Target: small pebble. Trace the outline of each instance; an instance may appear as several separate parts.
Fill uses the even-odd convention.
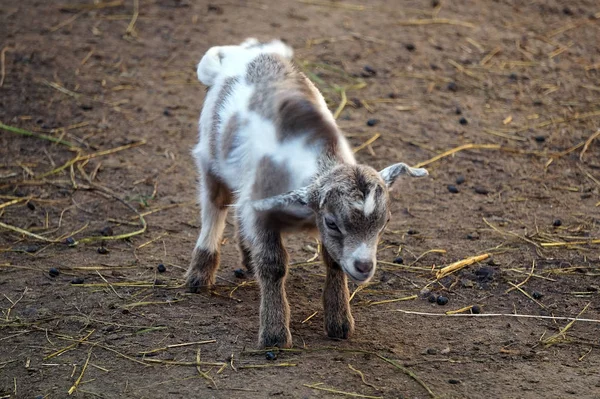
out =
[[[407,234],[411,235],[415,235],[420,233],[417,230],[413,229],[409,229],[407,232]]]
[[[565,15],[573,16],[572,15],[574,14],[572,10],[569,7],[565,6],[562,11]]]
[[[426,353],[429,355],[436,355],[438,353],[437,349],[433,348],[427,348]]]
[[[171,115],[172,117],[172,114],[170,110],[171,109],[165,108],[163,111],[163,115],[166,116],[170,117]]]
[[[31,202],[27,202],[27,206],[31,211],[32,209],[32,211],[36,209],[35,205]]]
[[[433,293],[429,295],[428,298],[427,298],[430,303],[434,303],[437,302],[438,299],[435,294],[434,295]]]
[[[76,244],[76,240],[72,237],[68,237],[67,239],[66,237],[65,243],[70,246],[72,246]]]
[[[556,227],[558,227],[562,225],[562,221],[559,219],[555,219],[553,222],[553,226]]]
[[[410,43],[408,44],[406,44],[405,48],[409,51],[414,51],[416,48],[414,44]]]
[[[474,189],[475,193],[479,194],[486,195],[489,193],[489,190],[486,188],[480,186],[476,186]]]
[[[478,240],[480,238],[479,233],[475,232],[471,232],[473,233],[468,233],[466,237],[470,240]]]
[[[449,378],[448,383],[453,384],[460,384],[461,381],[456,379],[450,379]]]
[[[436,301],[438,305],[444,306],[445,305],[448,303],[448,298],[444,296],[440,295],[441,296],[438,296]]]
[[[113,229],[109,226],[107,226],[100,230],[100,234],[103,236],[112,236],[113,234]]]
[[[447,88],[449,91],[456,92],[458,89],[458,85],[454,82],[452,81],[447,84]]]
[[[543,296],[543,294],[537,291],[535,291],[532,293],[532,297],[537,300],[541,299]]]
[[[265,356],[266,360],[272,361],[277,359],[277,355],[274,353],[270,351],[269,351],[265,353]]]
[[[30,245],[25,248],[25,252],[30,253],[34,253],[38,251],[39,249],[40,248],[36,245]]]
[[[533,105],[536,106],[542,106],[545,104],[540,100],[535,100],[534,102],[533,100]]]
[[[51,268],[50,267],[49,272],[50,277],[55,277],[59,276],[60,272],[57,268]]]
[[[164,273],[166,270],[166,268],[164,264],[160,263],[157,267],[157,271],[160,273]]]
[[[464,176],[460,175],[456,178],[456,184],[458,184],[459,185],[464,183],[466,179],[465,178]]]
[[[459,189],[454,185],[448,185],[447,188],[450,193],[459,193]]]
[[[375,69],[368,65],[365,65],[363,69],[364,69],[364,71],[367,75],[368,76],[374,76],[378,73],[377,72]]]
[[[481,312],[481,307],[479,305],[475,305],[471,308],[471,312],[474,314],[480,314]]]
[[[455,110],[455,114],[457,115],[461,115],[462,113],[462,112],[461,108],[457,107]]]
[[[108,254],[109,252],[109,250],[105,247],[100,247],[96,249],[99,254]]]
[[[379,122],[379,120],[377,119],[369,119],[367,122],[367,126],[373,127],[374,126],[378,124]]]
[[[84,278],[80,277],[76,277],[71,280],[71,284],[76,284],[74,285],[82,284],[85,282]]]
[[[462,125],[466,125],[468,124],[468,120],[464,117],[462,117],[459,119],[459,123]]]
[[[509,79],[512,81],[517,81],[518,77],[517,74],[513,73],[512,72],[509,76]]]
[[[236,278],[245,278],[246,274],[246,273],[243,269],[239,268],[241,269],[236,269],[234,270],[234,274]]]
[[[88,111],[93,109],[93,105],[91,104],[83,103],[85,104],[80,104],[80,108],[85,111]]]
[[[393,261],[393,263],[398,264],[403,264],[404,262],[403,257],[400,256],[396,258]]]
[[[546,138],[545,136],[539,135],[537,136],[534,137],[534,138],[536,142],[541,143],[545,142]]]

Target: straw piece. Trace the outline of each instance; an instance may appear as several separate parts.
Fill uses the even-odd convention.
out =
[[[139,0],[133,0],[133,9],[134,9],[133,13],[132,18],[126,30],[125,36],[126,35],[135,36],[135,25],[139,15]]]
[[[71,4],[64,4],[60,6],[60,10],[94,10],[112,7],[117,7],[123,5],[124,0],[113,0],[115,1],[99,2],[95,3]]]
[[[410,296],[399,298],[384,300],[372,302],[369,303],[368,306],[372,306],[377,305],[391,303],[416,299],[419,297],[415,294]]]
[[[85,363],[79,376],[71,388],[69,389],[68,394],[71,395],[76,391],[81,381],[89,363],[91,356],[93,347],[92,349],[91,347],[88,353],[88,356]]]
[[[319,312],[317,311],[316,311],[313,313],[301,322],[301,324],[303,324],[307,322],[312,318]]]
[[[212,383],[216,390],[217,386],[216,383],[212,377],[211,377],[206,373],[202,371],[200,366],[199,364],[201,363],[200,359],[200,355],[201,351],[199,347],[196,354],[196,362],[198,365],[197,364],[196,368],[200,376],[201,376]]]
[[[312,5],[324,6],[334,8],[341,8],[350,10],[355,11],[361,11],[365,10],[365,6],[361,5],[357,5],[337,2],[338,1],[332,1],[310,0],[297,0],[301,3]]]
[[[599,129],[587,139],[581,152],[579,157],[580,161],[584,162],[583,161],[583,158],[584,154],[587,150],[591,144],[593,140],[600,136],[600,129]]]
[[[593,239],[589,240],[585,240],[568,242],[544,242],[540,244],[543,247],[559,247],[563,246],[580,245],[587,245],[600,244],[600,239]]]
[[[488,253],[480,255],[474,256],[455,262],[437,271],[436,275],[436,279],[440,279],[452,273],[465,267],[484,260],[488,259],[491,255]]]
[[[353,149],[353,152],[356,153],[367,147],[377,140],[381,135],[380,133],[377,133],[374,135],[366,141],[359,146]]]
[[[13,49],[7,46],[0,51],[0,87],[2,87],[3,86],[6,74],[5,62],[6,60],[6,52]]]
[[[303,384],[303,386],[313,389],[329,392],[337,394],[346,396],[363,398],[378,399],[383,399],[383,397],[381,396],[372,396],[349,392],[338,390],[336,389],[319,386],[323,384],[324,383],[317,383],[312,385],[308,384]]]
[[[350,364],[348,364],[349,369],[353,371],[359,375],[363,383],[368,386],[379,391],[381,391],[382,390],[378,388],[372,384],[367,382],[363,373],[359,370],[355,368]]]
[[[28,231],[15,226],[10,225],[0,222],[0,227],[9,230],[34,238],[38,240],[50,243],[54,243],[59,242],[58,240],[54,240],[50,239],[47,238]]]
[[[7,131],[25,136],[38,138],[41,139],[68,146],[68,147],[78,149],[78,146],[71,142],[59,139],[52,136],[32,132],[22,129],[7,125],[0,122],[0,129]]]
[[[434,157],[428,160],[418,163],[415,167],[419,168],[428,165],[441,159],[454,154],[461,151],[472,149],[492,149],[496,150],[501,149],[501,146],[497,144],[475,144],[469,143],[471,144],[466,144],[456,147]]]
[[[399,25],[408,26],[431,25],[444,24],[467,27],[468,28],[475,28],[475,25],[471,23],[463,21],[450,19],[440,18],[432,18],[430,19],[411,19],[397,22]]]
[[[296,367],[297,365],[298,364],[290,363],[280,363],[276,364],[265,364],[247,365],[237,366],[237,369],[253,369],[261,368],[282,367]]]
[[[444,313],[433,313],[413,311],[401,309],[394,309],[393,312],[399,312],[405,314],[424,316],[459,317],[475,317],[473,318],[481,317],[483,318],[488,317],[504,317],[527,318],[541,319],[557,321],[558,320],[574,320],[584,322],[596,323],[600,324],[600,320],[594,319],[587,319],[559,316],[550,316],[536,315],[522,314],[508,313],[510,314],[502,313],[484,313],[478,314],[464,313],[448,315]]]
[[[580,320],[579,318],[587,309],[592,302],[588,302],[588,304],[581,310],[577,316],[568,323],[565,327],[561,328],[559,332],[553,335],[542,341],[547,347],[557,343],[562,339],[566,339],[566,333],[573,325],[576,321]]]
[[[340,103],[335,111],[333,115],[334,119],[337,119],[345,107],[347,103],[347,97],[345,89],[341,89],[341,99]]]
[[[458,314],[466,312],[472,309],[474,307],[471,305],[456,310],[446,311],[445,314],[447,315]]]

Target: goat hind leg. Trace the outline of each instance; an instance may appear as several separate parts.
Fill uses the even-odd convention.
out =
[[[191,262],[186,274],[187,286],[191,292],[197,292],[203,288],[213,286],[220,259],[220,248],[227,214],[228,206],[231,202],[231,191],[215,176],[207,172],[201,175],[201,190],[200,194],[201,210],[201,231],[194,249]]]

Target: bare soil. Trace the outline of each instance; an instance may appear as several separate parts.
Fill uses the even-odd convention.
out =
[[[0,398],[66,398],[71,387],[75,398],[180,398],[344,397],[342,393],[387,398],[600,398],[600,207],[600,139],[593,138],[600,125],[600,13],[597,1],[429,1],[235,1],[139,0],[111,1],[64,0],[59,2],[3,0],[0,9],[1,80],[0,91],[0,211]],[[360,161],[381,169],[392,162],[427,163],[431,177],[401,181],[394,190],[393,219],[380,245],[377,277],[351,299],[357,332],[348,342],[329,341],[323,331],[320,299],[325,270],[313,257],[317,245],[307,237],[293,235],[287,242],[293,264],[287,281],[295,351],[275,353],[277,360],[267,360],[264,352],[255,352],[258,326],[258,288],[252,278],[237,278],[233,271],[241,267],[231,225],[227,229],[217,287],[212,294],[189,295],[181,283],[199,229],[195,172],[189,151],[197,139],[197,121],[205,90],[195,79],[195,65],[209,46],[238,43],[250,35],[265,40],[279,36],[295,47],[297,64],[318,84],[349,138]],[[436,269],[485,252],[492,257],[436,280]],[[487,316],[446,317],[444,312],[476,305]],[[429,293],[449,298],[445,306],[429,302]],[[577,317],[583,320],[514,317],[510,315]],[[27,137],[8,126],[47,136]],[[195,368],[198,354],[205,377]],[[444,152],[467,144],[450,156]],[[118,239],[90,240],[101,235]],[[51,278],[51,267],[61,274]],[[392,263],[400,255],[404,264]]]

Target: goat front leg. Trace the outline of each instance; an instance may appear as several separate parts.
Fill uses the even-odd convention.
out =
[[[239,250],[242,258],[242,264],[251,275],[254,271],[252,263],[252,257],[251,253],[250,246],[247,240],[243,237],[238,228],[237,234]]]
[[[325,327],[328,337],[335,339],[348,339],[354,330],[354,320],[351,313],[349,301],[349,294],[347,281],[347,277],[339,264],[333,260],[325,248],[322,248],[322,257],[327,269],[326,281],[323,295],[324,317]]]
[[[290,311],[285,290],[285,283],[287,271],[288,255],[283,245],[280,233],[266,230],[257,233],[255,243],[252,248],[252,258],[255,275],[259,284],[261,293],[260,316],[259,347],[272,347],[289,348],[292,344],[292,337],[289,329]]]
[[[185,276],[190,292],[197,292],[201,289],[211,287],[215,282],[215,277],[220,261],[220,248],[227,215],[227,207],[231,202],[231,192],[218,178],[210,173],[201,174],[200,204],[201,208],[201,231],[192,254],[192,259]]]

